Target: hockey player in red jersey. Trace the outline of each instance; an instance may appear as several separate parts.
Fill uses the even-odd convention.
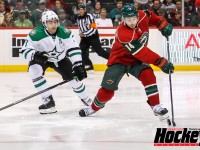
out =
[[[163,18],[154,14],[152,11],[148,10],[142,11],[143,10],[138,10],[132,5],[125,5],[122,10],[123,21],[117,29],[116,34],[115,41],[111,50],[111,53],[107,65],[109,66],[105,72],[101,85],[102,86],[99,90],[91,106],[80,110],[78,114],[82,117],[88,116],[94,113],[103,108],[108,101],[114,96],[114,91],[118,89],[118,85],[124,74],[128,73],[133,76],[140,80],[143,85],[148,99],[147,101],[156,116],[160,116],[160,119],[164,119],[168,118],[168,110],[160,106],[159,94],[156,82],[156,78],[152,69],[149,64],[152,64],[158,67],[165,73],[173,72],[174,68],[173,64],[165,58],[160,56],[148,48],[147,45],[149,33],[149,24],[157,27],[161,32],[163,36],[170,36],[172,32],[173,27]]]

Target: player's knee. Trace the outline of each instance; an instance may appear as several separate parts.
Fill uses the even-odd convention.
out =
[[[156,78],[152,69],[148,68],[150,69],[146,69],[142,70],[142,71],[139,76],[139,80],[142,82],[146,85],[150,83],[156,83]]]
[[[33,79],[43,76],[43,70],[41,66],[37,64],[32,65],[30,66],[28,71],[31,78]]]
[[[111,100],[114,95],[114,90],[109,90],[102,87],[103,88],[100,88],[98,92],[97,97],[101,102],[106,102],[110,100]]]
[[[77,89],[83,86],[84,85],[82,81],[78,81],[75,79],[74,79],[70,81],[69,80],[69,84],[73,89]]]

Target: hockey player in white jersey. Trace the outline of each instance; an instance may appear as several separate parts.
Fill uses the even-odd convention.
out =
[[[39,91],[43,90],[48,88],[47,82],[43,76],[47,68],[50,67],[52,68],[62,76],[63,80],[70,80],[69,83],[73,90],[85,105],[90,105],[91,100],[89,97],[84,85],[81,81],[82,79],[87,78],[87,74],[82,64],[81,51],[77,43],[71,30],[65,28],[59,25],[59,19],[57,15],[52,11],[47,11],[42,14],[42,26],[39,26],[32,30],[27,37],[27,39],[22,48],[21,52],[24,58],[29,61],[29,67],[28,71],[35,87]],[[51,90],[41,94],[43,103],[39,108],[40,113],[43,114],[55,113],[57,111],[55,107],[55,102],[52,95]],[[77,78],[79,79],[74,79],[74,73]]]

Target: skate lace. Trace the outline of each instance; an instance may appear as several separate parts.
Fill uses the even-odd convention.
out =
[[[95,111],[91,108],[86,108],[85,111],[86,115],[89,115],[94,113]]]
[[[153,108],[153,111],[156,112],[160,112],[164,109],[159,105],[155,105]]]
[[[44,98],[43,101],[45,105],[49,103],[50,101],[51,100],[47,97],[48,98]]]

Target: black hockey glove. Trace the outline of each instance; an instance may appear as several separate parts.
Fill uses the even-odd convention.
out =
[[[75,63],[74,68],[73,66],[74,75],[77,76],[77,77],[80,81],[86,78],[87,78],[87,73],[83,65],[81,64],[83,63]]]
[[[43,65],[47,63],[48,58],[48,54],[45,52],[41,52],[37,51],[36,53],[35,51],[34,57],[34,61],[39,64]]]

